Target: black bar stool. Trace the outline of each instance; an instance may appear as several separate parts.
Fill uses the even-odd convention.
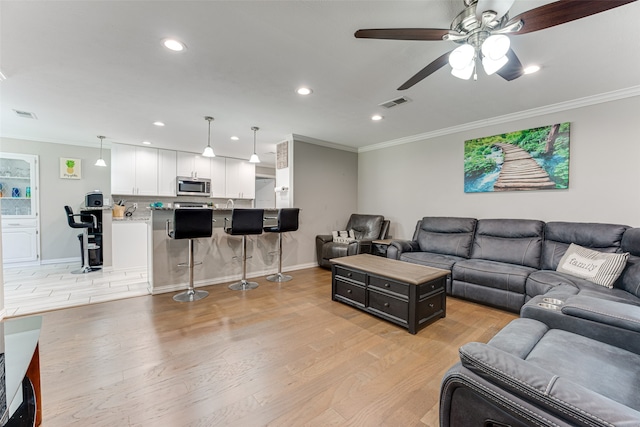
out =
[[[89,228],[97,228],[97,219],[95,215],[89,214],[92,218],[92,222],[86,222],[82,221],[82,217],[86,217],[88,214],[74,214],[72,209],[69,205],[64,207],[66,212],[68,224],[71,228],[78,229],[83,229],[82,238],[82,246],[83,264],[81,269],[75,270],[70,273],[75,274],[83,274],[93,272],[101,269],[101,267],[92,267],[89,263],[89,249],[88,234]],[[80,222],[76,222],[75,217],[80,217]]]
[[[289,275],[282,274],[282,232],[289,232],[298,230],[299,218],[299,208],[283,208],[279,210],[277,218],[278,222],[276,226],[262,228],[265,232],[278,233],[278,251],[279,261],[277,274],[269,275],[266,279],[273,282],[286,282],[293,278]]]
[[[228,228],[227,223],[230,219],[225,217],[224,232],[230,235],[242,235],[242,257],[243,269],[241,281],[229,285],[229,289],[236,290],[248,290],[258,288],[258,283],[254,282],[250,282],[246,280],[246,262],[247,258],[246,243],[247,235],[257,235],[262,234],[264,217],[264,209],[247,209],[233,208],[230,220],[231,224]]]
[[[178,240],[183,239],[188,239],[188,264],[181,263],[177,266],[187,266],[189,269],[189,284],[187,290],[178,294],[174,295],[173,300],[180,302],[187,302],[196,301],[204,298],[209,295],[207,291],[194,289],[194,266],[203,262],[194,263],[194,251],[193,240],[197,238],[211,238],[213,229],[213,209],[189,208],[178,208],[174,210],[173,223],[173,230],[170,229],[171,220],[167,220],[166,225],[167,234],[170,238]]]

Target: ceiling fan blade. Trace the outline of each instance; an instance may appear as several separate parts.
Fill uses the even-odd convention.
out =
[[[445,53],[422,69],[397,89],[398,90],[405,90],[411,87],[430,75],[441,68],[448,63],[448,59],[451,52],[450,51]]]
[[[450,30],[446,29],[416,28],[401,28],[395,29],[361,29],[355,32],[355,38],[362,38],[384,39],[405,40],[417,40],[436,41],[443,40],[443,36],[449,34]]]
[[[496,73],[506,80],[510,81],[520,77],[524,74],[524,69],[520,61],[515,53],[511,48],[506,55],[508,59],[508,63],[496,72]]]
[[[526,11],[510,20],[506,25],[522,20],[524,24],[520,30],[511,34],[524,34],[540,30],[551,27],[599,13],[630,3],[638,0],[561,0]]]
[[[497,14],[494,19],[497,20],[501,18],[507,13],[512,6],[515,0],[478,0],[476,6],[476,17],[481,20],[483,12],[488,11],[493,11]]]

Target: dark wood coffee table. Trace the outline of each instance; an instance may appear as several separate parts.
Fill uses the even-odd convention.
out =
[[[451,271],[428,267],[367,254],[362,254],[332,259],[332,300],[345,303],[406,328],[413,334],[439,318],[446,317],[446,298],[445,289],[446,277]]]

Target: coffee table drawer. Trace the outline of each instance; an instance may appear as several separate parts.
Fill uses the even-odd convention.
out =
[[[379,277],[374,275],[370,275],[369,280],[369,284],[370,288],[375,288],[394,293],[404,296],[409,297],[409,285],[383,277]]]
[[[349,300],[357,306],[364,307],[365,303],[365,288],[344,280],[339,277],[336,277],[335,282],[335,296],[340,297],[344,300],[345,299]]]
[[[364,285],[366,282],[366,273],[361,272],[348,269],[339,266],[335,266],[335,272],[336,276],[344,277],[352,280],[360,282]]]
[[[391,316],[405,324],[407,323],[408,317],[408,301],[396,298],[386,294],[371,290],[369,292],[369,300],[368,305],[370,309],[383,313],[389,316]]]
[[[416,307],[418,324],[433,318],[434,316],[441,317],[444,311],[445,297],[443,293],[441,293],[432,296],[420,302]]]

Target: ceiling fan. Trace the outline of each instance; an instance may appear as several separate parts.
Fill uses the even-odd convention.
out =
[[[509,19],[508,12],[515,0],[463,0],[465,8],[453,21],[449,29],[417,28],[361,29],[355,32],[355,38],[434,41],[453,41],[461,46],[440,56],[400,86],[397,90],[406,90],[449,63],[454,76],[468,80],[473,74],[476,79],[476,61],[481,61],[486,74],[496,73],[506,80],[511,81],[523,75],[524,69],[516,54],[510,47],[510,42],[506,34],[520,35],[552,27],[595,14],[636,1],[637,0],[560,0],[529,10]]]

